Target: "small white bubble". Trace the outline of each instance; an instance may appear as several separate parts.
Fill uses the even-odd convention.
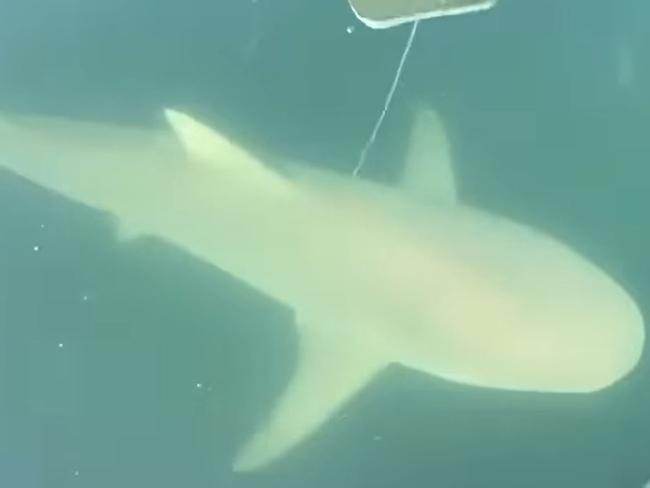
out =
[[[43,223],[41,223],[40,226],[41,229],[45,229],[45,224]]]
[[[64,347],[64,344],[63,343],[59,343],[58,345],[58,349],[59,347],[60,349]]]
[[[81,474],[80,473],[78,470],[75,470],[73,473],[74,476],[77,477]]]
[[[34,245],[32,248],[34,252],[39,252],[40,250],[40,246],[38,245]]]
[[[89,296],[85,294],[82,297],[82,301],[87,302],[89,298]]]
[[[196,387],[197,389],[201,389],[203,388],[203,384],[201,383],[196,383]]]
[[[350,25],[348,27],[347,25],[346,31],[348,34],[352,34],[353,33],[355,29],[354,26]]]

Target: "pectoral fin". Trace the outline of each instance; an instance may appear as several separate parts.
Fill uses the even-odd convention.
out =
[[[287,181],[277,173],[269,169],[253,155],[216,130],[204,124],[184,113],[170,109],[165,109],[164,114],[173,131],[189,157],[190,161],[224,174],[236,175],[250,184],[257,182],[268,188],[273,188],[279,191],[287,191],[288,187]]]
[[[235,471],[248,471],[261,467],[279,457],[302,441],[324,423],[351,397],[373,378],[387,363],[379,360],[378,355],[368,352],[368,347],[354,347],[355,342],[327,335],[308,329],[302,334],[297,368],[288,386],[276,404],[266,422],[243,448],[238,455],[234,464]]]

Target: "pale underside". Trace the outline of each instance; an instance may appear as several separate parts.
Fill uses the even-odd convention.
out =
[[[619,285],[569,247],[535,230],[460,204],[452,167],[448,138],[436,113],[421,109],[415,118],[402,181],[396,189],[318,170],[289,168],[278,173],[223,135],[179,112],[165,112],[173,131],[133,129],[39,117],[5,117],[0,120],[0,166],[70,199],[115,215],[123,236],[153,235],[242,280],[295,310],[300,344],[296,371],[265,421],[237,456],[235,469],[257,469],[284,455],[314,432],[386,366],[395,362],[444,379],[485,387],[554,392],[590,392],[604,387],[623,377],[637,363],[644,343],[643,321],[635,304]]]

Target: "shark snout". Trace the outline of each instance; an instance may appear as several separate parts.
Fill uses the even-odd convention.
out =
[[[584,375],[587,380],[583,384],[582,391],[587,392],[601,390],[626,377],[635,367],[639,362],[643,353],[645,342],[645,326],[641,312],[635,302],[627,294],[620,290],[618,295],[620,300],[606,304],[600,304],[596,306],[602,308],[600,315],[602,321],[599,325],[603,332],[589,345],[587,355],[592,357],[581,358],[588,369],[589,374]]]

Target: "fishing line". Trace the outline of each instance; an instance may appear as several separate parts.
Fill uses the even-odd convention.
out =
[[[406,59],[410,51],[419,22],[417,19],[413,23],[405,48],[403,52],[391,86],[387,96],[385,100],[383,108],[376,122],[372,132],[361,152],[356,166],[352,172],[353,176],[358,176],[365,163],[367,156],[369,150],[374,143],[391,103],[402,73]]]

